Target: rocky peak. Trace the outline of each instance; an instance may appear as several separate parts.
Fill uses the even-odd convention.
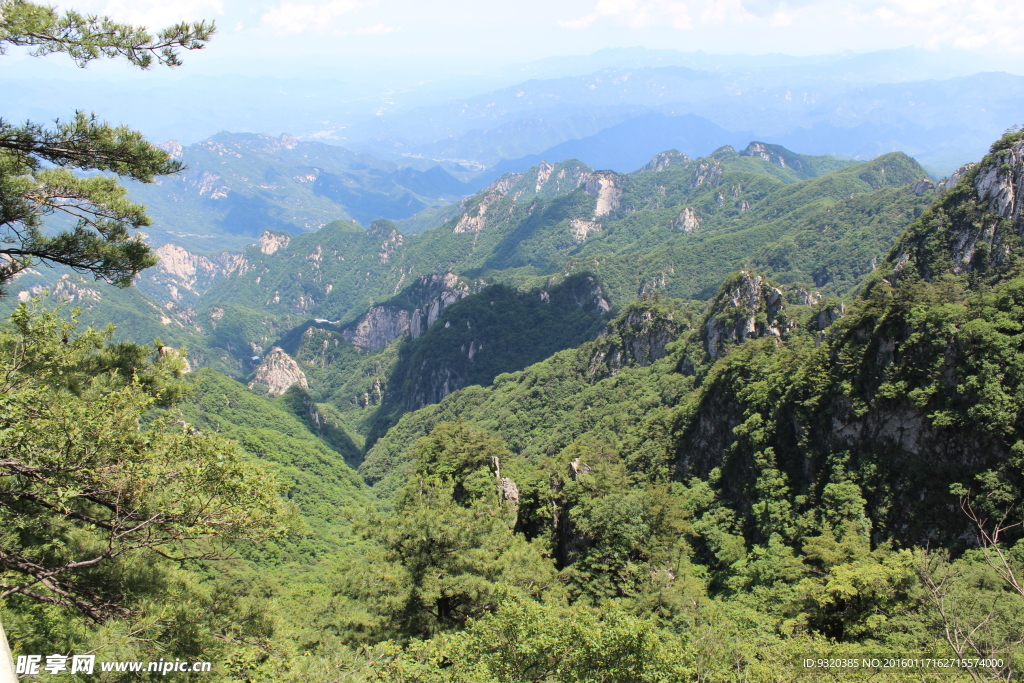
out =
[[[935,189],[935,183],[928,179],[927,177],[916,182],[911,185],[911,190],[915,195],[920,196],[924,195],[928,191]]]
[[[290,242],[290,234],[267,230],[259,237],[259,247],[261,252],[268,255],[273,253],[288,246]]]
[[[499,195],[504,195],[508,193],[513,186],[523,178],[523,174],[519,173],[511,172],[503,175],[488,186],[484,192],[487,194],[495,193]],[[546,163],[547,162],[542,162],[542,166]]]
[[[743,151],[739,152],[739,156],[756,157],[761,158],[773,164],[786,168],[791,168],[797,171],[802,170],[802,163],[798,157],[781,146],[758,142],[751,142]]]
[[[247,385],[250,389],[263,392],[271,396],[278,396],[284,394],[292,385],[296,384],[303,389],[307,389],[308,385],[306,377],[294,359],[279,347],[273,347],[257,368],[253,380]]]
[[[968,171],[977,165],[976,163],[972,162],[964,165],[958,168],[948,177],[938,182],[936,186],[937,191],[951,190]]]
[[[946,273],[960,275],[978,271],[991,271],[1000,269],[1024,236],[1024,140],[1018,132],[996,142],[981,164],[964,166],[935,187],[944,194],[906,232],[889,260],[893,273],[893,282],[905,278],[908,272],[915,271],[927,281]]]
[[[639,171],[650,171],[659,172],[671,166],[677,166],[689,162],[691,158],[673,149],[661,153],[652,158],[648,163],[639,169]]]
[[[723,356],[729,347],[747,340],[769,336],[782,337],[792,328],[792,323],[784,313],[785,303],[783,292],[758,273],[744,270],[734,274],[727,279],[711,303],[703,325],[702,337],[709,357],[714,360]]]
[[[183,152],[183,146],[178,142],[172,139],[171,139],[161,143],[154,143],[154,146],[168,153],[173,159],[181,159]]]
[[[587,193],[597,196],[593,217],[596,218],[610,214],[618,209],[623,192],[623,178],[613,171],[598,171],[591,174],[582,185]]]
[[[665,356],[668,343],[674,340],[683,328],[671,311],[661,310],[655,299],[643,299],[630,305],[628,309],[609,325],[608,332],[600,338],[590,359],[588,373],[593,381],[615,375],[624,367],[640,366],[644,367]]]
[[[537,168],[537,175],[535,185],[535,192],[540,192],[542,188],[548,181],[555,166],[543,160],[542,160]]]
[[[1010,220],[1018,234],[1024,234],[1024,224],[1021,220],[1021,212],[1024,196],[1024,139],[1010,147],[997,153],[995,163],[990,163],[980,167],[973,181],[973,185],[979,200],[988,212]]]

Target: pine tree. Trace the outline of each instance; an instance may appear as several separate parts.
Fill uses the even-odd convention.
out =
[[[0,118],[0,288],[20,272],[39,262],[69,267],[123,287],[130,285],[140,270],[157,263],[151,249],[132,230],[151,224],[143,206],[130,202],[117,176],[150,183],[155,177],[181,171],[182,164],[146,141],[141,134],[124,126],[112,126],[93,115],[78,111],[67,121],[56,121],[51,128],[30,121],[18,126]],[[53,8],[19,0],[0,0],[0,55],[13,46],[29,48],[33,56],[65,52],[81,68],[94,59],[120,57],[145,70],[155,63],[173,67],[180,64],[180,51],[202,48],[215,30],[212,22],[181,23],[153,34],[144,28],[118,23],[108,18],[68,11],[61,14]],[[43,230],[48,216],[72,221],[73,227],[58,232]],[[99,172],[82,177],[74,171]]]

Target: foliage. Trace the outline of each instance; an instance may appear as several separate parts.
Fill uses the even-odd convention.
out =
[[[0,120],[0,286],[37,262],[63,265],[125,288],[142,269],[157,263],[148,246],[128,231],[151,223],[141,206],[127,201],[125,188],[113,177],[96,174],[81,176],[72,171],[108,171],[140,182],[152,182],[155,176],[178,172],[182,166],[127,127],[113,127],[91,115],[77,111],[72,119],[49,128],[30,122],[18,127]],[[201,49],[214,30],[212,23],[178,24],[153,36],[141,28],[116,23],[106,17],[84,16],[71,10],[60,16],[54,9],[21,0],[6,0],[0,4],[0,55],[8,45],[30,46],[36,56],[59,52],[68,53],[80,67],[99,57],[123,57],[140,68],[148,68],[154,61],[170,66],[178,66],[180,49]],[[74,228],[50,235],[44,228],[44,218],[55,214],[74,223]]]
[[[376,520],[360,531],[378,547],[365,558],[348,567],[339,590],[370,605],[374,616],[363,626],[373,634],[391,634],[407,637],[427,637],[439,631],[455,628],[496,609],[500,600],[516,595],[538,598],[559,593],[553,565],[542,557],[530,543],[514,532],[516,497],[502,491],[501,467],[507,469],[512,456],[498,438],[476,427],[444,422],[415,444],[413,472],[407,485],[396,497],[394,510],[382,524]]]
[[[154,554],[177,560],[217,556],[210,539],[267,539],[282,533],[287,522],[273,477],[242,457],[235,446],[219,436],[194,434],[169,417],[137,425],[147,409],[180,393],[174,383],[181,370],[181,357],[128,343],[108,344],[108,335],[88,329],[78,332],[76,324],[34,304],[21,306],[12,318],[17,331],[0,335],[3,383],[0,387],[0,472],[4,476],[1,497],[4,533],[0,560],[3,597],[19,596],[54,605],[74,607],[95,621],[126,612],[126,586],[113,578],[132,553]]]

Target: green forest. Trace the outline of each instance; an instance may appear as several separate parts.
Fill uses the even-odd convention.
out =
[[[797,153],[760,141],[693,160],[672,149],[632,174],[595,170],[573,159],[503,176],[453,209],[422,213],[423,232],[405,235],[388,219],[364,227],[341,214],[317,230],[295,235],[271,227],[240,254],[155,249],[137,235],[153,221],[127,188],[183,171],[181,163],[134,131],[80,114],[53,127],[0,121],[0,621],[18,680],[147,681],[394,683],[610,683],[859,681],[1009,681],[1024,668],[1024,132],[1010,128],[983,158],[936,184],[913,158],[896,151],[863,162]],[[152,33],[100,17],[0,1],[0,44],[65,53],[79,64],[115,56],[142,68],[179,65],[181,52],[202,48],[215,27],[202,21]],[[75,655],[95,658],[95,671],[72,668]],[[141,671],[105,665],[141,661]],[[200,674],[177,665],[210,663]]]

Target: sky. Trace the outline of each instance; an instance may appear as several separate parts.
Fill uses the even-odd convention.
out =
[[[726,54],[829,54],[914,46],[929,49],[955,48],[980,53],[1002,70],[1019,71],[1024,61],[1024,43],[1017,28],[1024,24],[1024,3],[1002,0],[520,0],[513,2],[469,0],[179,0],[77,0],[59,5],[156,28],[183,20],[214,19],[219,33],[202,53],[187,55],[190,73],[260,74],[315,65],[340,71],[373,68],[447,67],[467,71],[555,56],[588,54],[607,47],[640,47]],[[95,67],[112,72],[124,67]]]

